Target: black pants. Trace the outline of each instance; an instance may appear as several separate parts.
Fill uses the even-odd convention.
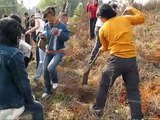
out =
[[[138,119],[138,120],[143,118],[143,115],[141,111],[141,103],[139,89],[139,76],[137,68],[136,58],[120,58],[112,55],[108,60],[107,66],[102,75],[102,78],[99,87],[96,99],[95,107],[98,109],[103,109],[105,106],[106,99],[108,92],[109,88],[114,85],[115,80],[118,76],[122,75],[125,85],[127,91],[128,99],[131,111],[131,119]]]
[[[38,48],[39,36],[38,38],[39,32],[36,36],[36,42],[35,40],[36,44],[36,69],[38,67],[40,58],[39,53],[39,46]]]
[[[43,107],[41,103],[37,101],[34,101],[34,102],[30,104],[26,104],[25,106],[25,110],[23,114],[22,115],[22,116],[28,113],[31,113],[32,117],[32,120],[43,120],[44,119],[43,116]]]
[[[25,67],[27,68],[29,63],[32,59],[33,55],[31,51],[31,53],[30,58],[26,57],[24,57]],[[26,34],[28,35],[25,35],[25,42],[29,43],[27,44],[31,44],[30,41],[30,35]]]
[[[94,38],[95,36],[94,32],[95,28],[95,23],[96,25],[97,18],[90,18],[90,38]]]
[[[33,57],[33,53],[31,52],[30,58],[26,57],[24,57],[25,67],[26,68],[27,68],[29,63],[32,59]]]

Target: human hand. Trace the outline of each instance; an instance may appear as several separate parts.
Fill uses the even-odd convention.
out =
[[[45,35],[41,33],[39,33],[38,37],[43,40],[45,39]]]
[[[131,12],[133,7],[131,6],[127,6],[125,10],[127,12]]]
[[[122,15],[132,15],[133,14],[132,9],[134,7],[130,6],[127,6],[125,10],[123,11]]]
[[[31,33],[32,32],[28,31],[24,34],[27,35],[27,34],[31,35]]]
[[[103,46],[102,48],[101,46],[99,49],[100,52],[103,52],[104,50]]]
[[[59,31],[60,32],[58,28],[52,28],[51,33],[54,35],[59,35]]]

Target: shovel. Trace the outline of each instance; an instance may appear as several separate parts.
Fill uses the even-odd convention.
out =
[[[100,54],[102,52],[99,50],[97,54],[90,65],[89,66],[87,70],[83,75],[82,87],[83,85],[87,85],[88,81],[88,77],[91,69],[93,65]],[[134,1],[135,0],[131,0],[129,4],[130,5],[132,5]],[[126,11],[124,10],[121,15],[124,15]]]
[[[102,52],[99,50],[92,62],[89,66],[86,72],[84,72],[83,77],[82,86],[85,85],[87,85],[88,81],[88,77],[91,69],[93,65],[100,54]]]

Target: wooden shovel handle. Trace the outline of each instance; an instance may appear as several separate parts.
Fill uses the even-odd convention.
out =
[[[99,50],[92,62],[89,67],[90,70],[91,68],[97,59],[101,52],[101,50]]]

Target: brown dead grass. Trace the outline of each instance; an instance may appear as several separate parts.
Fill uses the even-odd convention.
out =
[[[107,53],[103,53],[97,60],[90,73],[89,78],[89,88],[85,89],[81,87],[82,76],[84,71],[86,70],[89,57],[91,51],[94,45],[94,41],[88,39],[88,28],[87,17],[85,17],[76,23],[71,23],[71,28],[72,33],[74,33],[70,40],[67,44],[67,51],[62,63],[57,69],[59,73],[60,84],[55,94],[47,99],[42,99],[41,96],[43,92],[43,87],[39,87],[32,83],[34,94],[36,94],[37,99],[41,101],[44,105],[44,111],[45,119],[58,120],[94,120],[93,116],[92,116],[88,110],[88,104],[94,102],[96,93],[101,75],[107,61]],[[156,120],[160,119],[160,82],[160,71],[157,64],[159,64],[160,60],[159,46],[160,38],[160,24],[158,23],[160,16],[153,11],[146,13],[146,20],[145,24],[135,27],[135,37],[137,45],[138,56],[137,58],[139,69],[141,82],[140,87],[142,98],[142,106],[146,119]],[[122,78],[118,78],[112,89],[111,89],[109,98],[107,101],[107,105],[105,113],[103,118],[106,120],[124,120],[129,119],[130,113],[127,102],[126,92],[123,86]],[[30,78],[33,78],[35,71],[35,62],[32,62],[28,70]],[[43,83],[43,77],[42,80]]]

